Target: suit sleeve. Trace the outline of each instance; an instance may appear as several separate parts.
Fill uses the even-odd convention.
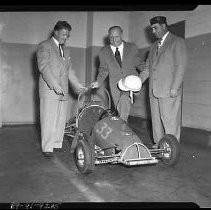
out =
[[[134,55],[135,53],[134,61],[134,65],[137,70],[141,72],[141,70],[142,72],[145,64],[145,63],[141,58],[139,54],[139,52],[137,47],[134,43],[134,53],[135,51]]]
[[[149,57],[148,59],[147,57],[146,62],[142,62],[142,64],[140,66],[141,71],[139,75],[139,76],[143,84],[145,81],[149,76]]]
[[[80,82],[78,78],[75,73],[75,72],[72,68],[72,64],[70,61],[68,73],[68,78],[70,82],[74,87],[74,88],[78,89],[78,90],[82,88],[83,86]]]
[[[184,39],[179,39],[176,43],[174,51],[174,60],[175,66],[174,75],[173,79],[174,78],[171,88],[171,89],[175,89],[177,90],[181,87],[185,71],[187,64],[187,51]]]
[[[139,72],[139,76],[141,79],[142,83],[144,83],[144,82],[149,76],[149,60],[147,57],[146,61],[143,61],[140,56],[139,53],[137,46],[134,44],[135,55],[134,62],[135,67],[140,73]]]
[[[109,74],[108,65],[105,60],[104,57],[103,53],[101,52],[100,51],[99,56],[100,64],[98,69],[98,73],[97,80],[100,86],[101,86],[104,81],[108,75]]]
[[[44,80],[46,82],[50,89],[53,89],[56,84],[58,84],[58,82],[54,76],[53,75],[51,70],[50,61],[50,49],[42,44],[41,43],[38,47],[37,54],[37,58],[38,68],[40,72],[41,73]]]

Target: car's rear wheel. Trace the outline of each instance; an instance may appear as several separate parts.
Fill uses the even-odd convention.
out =
[[[163,149],[164,150],[161,154],[161,160],[162,160],[164,164],[169,165],[174,165],[178,162],[180,154],[180,146],[178,141],[176,137],[170,134],[166,134],[160,141],[158,147],[159,149]]]
[[[75,163],[79,171],[83,174],[88,174],[94,171],[95,163],[94,157],[94,153],[93,149],[87,141],[83,138],[84,139],[80,139],[77,144],[76,147],[74,154],[74,157]]]

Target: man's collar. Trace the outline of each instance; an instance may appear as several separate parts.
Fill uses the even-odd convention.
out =
[[[53,37],[52,38],[56,44],[58,46],[59,46],[59,42]]]
[[[123,48],[123,40],[122,43],[117,47],[116,47],[112,45],[109,46],[113,49],[119,48],[117,49]]]
[[[169,33],[169,31],[167,31],[161,39],[161,41],[160,39],[161,43],[163,43]]]

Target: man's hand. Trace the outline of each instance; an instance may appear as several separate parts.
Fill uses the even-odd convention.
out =
[[[94,82],[92,82],[90,86],[92,87],[90,88],[98,88],[99,87],[99,83],[96,81]]]
[[[59,95],[64,95],[64,92],[60,85],[56,84],[58,85],[54,85],[53,90],[54,88],[55,93]]]
[[[87,87],[81,86],[77,88],[76,91],[78,93],[83,92],[81,91],[86,91],[87,89]]]
[[[177,90],[175,89],[171,89],[170,92],[170,97],[176,97],[177,95]]]

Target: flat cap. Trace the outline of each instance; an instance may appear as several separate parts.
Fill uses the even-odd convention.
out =
[[[162,16],[157,16],[150,19],[150,24],[152,25],[158,23],[160,24],[167,23],[166,21],[166,17]]]

